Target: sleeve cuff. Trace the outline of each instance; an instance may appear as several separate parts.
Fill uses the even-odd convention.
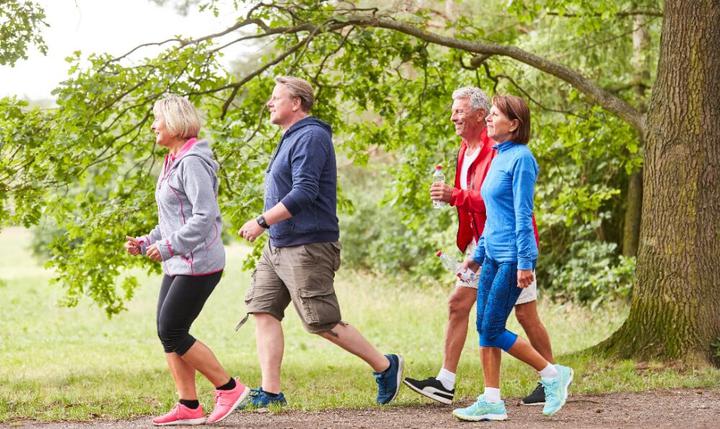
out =
[[[292,195],[288,194],[280,201],[286,208],[290,213],[293,216],[300,212],[302,208],[301,205]]]
[[[462,191],[461,190],[457,188],[453,188],[453,190],[451,194],[450,202],[448,203],[452,206],[456,206],[457,205],[457,201],[459,196]]]
[[[158,242],[158,249],[161,255],[161,259],[164,261],[169,259],[173,257],[175,255],[169,240],[165,240],[165,242],[163,243]]]
[[[477,254],[477,251],[473,256],[473,261],[481,265],[483,264],[484,260],[485,257],[484,252],[480,255]]]
[[[146,236],[145,236],[138,238],[138,242],[140,246],[140,250],[142,255],[146,255],[147,248],[149,245],[149,241]]]
[[[518,270],[533,270],[535,265],[533,260],[527,259],[520,259],[519,257],[518,264]]]

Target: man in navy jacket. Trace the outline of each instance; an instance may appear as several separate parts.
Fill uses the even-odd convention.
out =
[[[285,399],[280,388],[280,370],[284,347],[282,322],[285,308],[292,302],[306,330],[323,337],[362,359],[372,367],[378,386],[377,403],[385,404],[396,398],[402,376],[403,359],[397,354],[382,355],[353,327],[341,320],[340,310],[333,284],[335,271],[340,267],[339,227],[336,212],[336,162],[330,126],[309,114],[314,101],[313,88],[304,80],[292,77],[279,77],[267,105],[272,123],[281,127],[284,133],[266,171],[264,213],[245,223],[238,234],[252,242],[268,228],[270,239],[253,274],[252,284],[245,297],[248,313],[255,316],[257,349],[262,375],[262,385],[251,393],[251,405],[261,408],[273,403],[284,405]]]

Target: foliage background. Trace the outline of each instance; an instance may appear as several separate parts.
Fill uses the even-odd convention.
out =
[[[309,22],[324,31],[278,33],[260,46],[259,53],[227,70],[218,62],[224,42],[253,42],[261,28],[203,40],[180,39],[165,43],[159,55],[147,58],[141,49],[116,58],[106,54],[77,53],[68,59],[70,75],[54,92],[57,108],[42,110],[14,97],[0,99],[0,221],[5,225],[39,226],[35,247],[57,274],[56,282],[65,289],[64,302],[71,306],[88,296],[110,315],[123,311],[138,285],[136,277],[121,275],[128,267],[154,271],[158,266],[123,254],[120,244],[124,236],[146,233],[156,222],[152,189],[163,154],[149,132],[152,102],[169,92],[187,95],[205,114],[204,137],[210,139],[222,167],[221,208],[230,238],[240,225],[262,209],[262,174],[280,133],[269,125],[263,107],[276,75],[291,74],[307,78],[316,86],[318,102],[314,114],[333,125],[336,146],[340,159],[340,213],[347,266],[408,279],[418,288],[434,284],[443,271],[432,256],[435,249],[453,247],[456,220],[452,210],[431,210],[427,195],[432,165],[445,164],[447,177],[452,179],[458,142],[449,120],[450,93],[459,86],[478,85],[491,95],[508,92],[531,100],[534,138],[530,144],[542,168],[536,192],[536,211],[541,236],[538,281],[556,298],[596,306],[609,300],[626,298],[634,278],[634,258],[621,256],[628,179],[642,167],[642,145],[634,131],[617,118],[588,103],[575,89],[531,68],[500,57],[475,58],[390,31],[356,27],[336,31],[328,30],[342,18],[345,9],[377,8],[376,12],[414,23],[429,30],[466,39],[516,45],[569,65],[641,109],[654,78],[651,70],[639,70],[633,61],[639,54],[648,65],[657,63],[660,1],[533,0],[524,2],[502,1],[343,3],[304,0],[270,3],[256,9],[253,16],[277,27]],[[637,10],[648,11],[644,25],[650,42],[638,52],[631,42]],[[190,11],[198,7],[205,13],[220,13],[218,1],[160,1]],[[35,8],[18,14],[36,19],[23,22],[32,30],[24,41],[44,46],[37,36],[43,20]],[[24,55],[22,50],[7,48],[0,54],[8,63]],[[238,2],[238,17],[249,11],[250,3]]]

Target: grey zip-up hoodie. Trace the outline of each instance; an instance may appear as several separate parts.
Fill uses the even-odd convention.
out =
[[[188,275],[195,276],[211,274],[223,270],[225,263],[225,252],[221,237],[222,223],[217,198],[218,186],[217,171],[219,167],[212,154],[208,142],[191,139],[181,149],[175,157],[166,156],[163,169],[157,183],[155,195],[158,208],[158,225],[147,235],[139,239],[143,255],[150,244],[157,243],[163,263],[163,272],[168,275]]]

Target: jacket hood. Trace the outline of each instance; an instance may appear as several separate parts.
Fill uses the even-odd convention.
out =
[[[211,169],[216,172],[218,171],[219,167],[218,163],[216,162],[208,141],[191,139],[181,150],[173,162],[172,169],[175,169],[179,165],[181,160],[191,156],[197,157],[204,161],[205,164]]]
[[[307,116],[294,124],[286,131],[283,137],[286,138],[292,134],[303,128],[311,126],[319,126],[326,130],[332,136],[332,129],[330,125],[319,119],[315,117],[311,116]]]

